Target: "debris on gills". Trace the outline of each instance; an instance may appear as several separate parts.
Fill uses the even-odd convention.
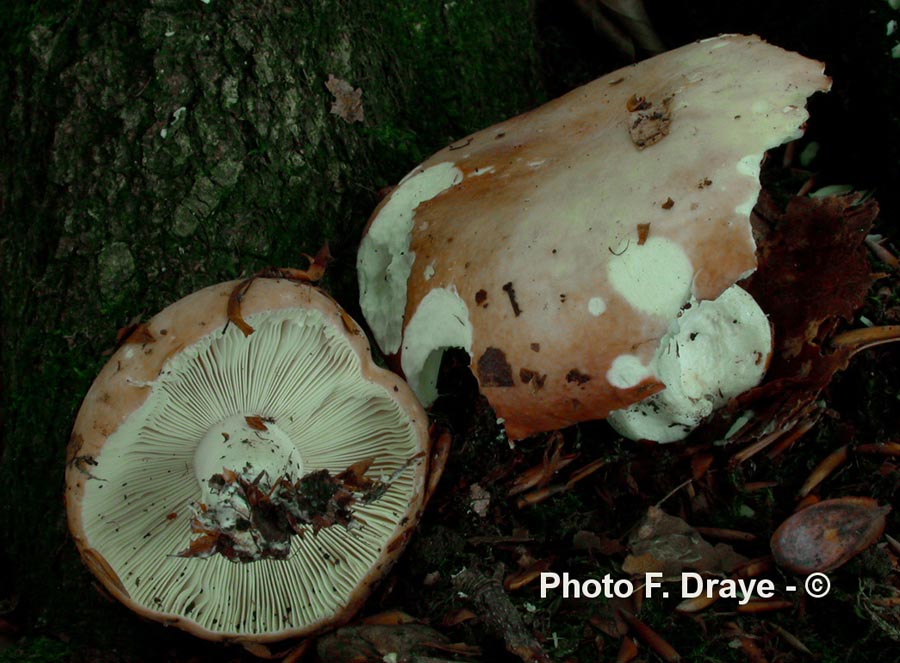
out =
[[[294,482],[286,475],[272,481],[265,471],[256,473],[249,464],[239,473],[226,468],[208,480],[210,503],[200,502],[194,504],[190,531],[196,536],[187,549],[180,552],[176,556],[206,558],[218,553],[231,561],[244,563],[267,559],[286,559],[290,555],[292,534],[302,536],[311,529],[313,534],[324,528],[340,525],[350,530],[365,525],[354,513],[354,506],[371,504],[383,496],[394,480],[407,468],[422,456],[416,455],[383,481],[364,476],[375,459],[370,458],[356,463],[341,473],[333,475],[326,469],[311,472]]]

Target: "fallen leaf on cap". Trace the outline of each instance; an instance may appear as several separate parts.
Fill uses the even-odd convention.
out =
[[[892,510],[887,506],[880,506],[874,499],[863,497],[846,497],[819,502],[796,513],[782,523],[773,535],[771,546],[774,558],[779,566],[797,574],[809,574],[815,572],[828,572],[841,566],[876,542],[884,532],[887,514]]]
[[[325,86],[334,95],[335,99],[329,111],[349,123],[363,122],[365,118],[362,100],[362,91],[359,87],[355,89],[347,82],[330,74]]]
[[[152,333],[146,323],[140,323],[138,324],[131,324],[118,330],[117,335],[117,345],[128,344],[143,344],[155,342],[156,338]]]
[[[644,519],[635,531],[629,542],[630,553],[623,563],[623,571],[632,574],[645,574],[651,572],[661,572],[667,577],[676,576],[686,569],[715,573],[729,573],[748,560],[733,550],[731,546],[721,543],[714,546],[704,540],[696,530],[680,518],[667,514],[657,507],[650,507]]]

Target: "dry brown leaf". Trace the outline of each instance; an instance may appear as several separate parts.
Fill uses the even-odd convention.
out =
[[[714,573],[729,573],[748,560],[734,551],[731,546],[721,543],[713,546],[702,538],[696,530],[681,519],[667,514],[657,507],[651,507],[629,541],[630,552],[623,564],[623,570],[631,574],[643,574],[651,572],[661,572],[667,577],[678,575],[685,569]]]
[[[857,347],[829,348],[829,342],[840,325],[852,321],[855,312],[863,303],[873,281],[864,241],[878,212],[878,203],[859,194],[820,198],[794,197],[783,212],[770,196],[763,192],[754,211],[753,221],[758,240],[759,269],[743,285],[754,297],[769,317],[775,330],[776,345],[765,382],[735,399],[723,417],[734,419],[737,413],[753,409],[756,418],[733,437],[732,443],[744,444],[764,441],[766,446],[802,427],[807,427],[821,414],[814,403],[837,371],[844,370]],[[719,425],[719,434],[726,428]]]
[[[604,535],[598,535],[592,532],[584,530],[580,530],[573,536],[572,545],[577,550],[586,550],[590,552],[596,552],[603,555],[609,556],[618,554],[624,551],[624,548],[619,540],[609,538]]]
[[[138,324],[132,324],[121,329],[117,333],[117,345],[128,344],[143,344],[155,342],[156,339],[145,322]]]
[[[820,502],[795,513],[782,523],[773,536],[771,543],[773,555],[778,565],[797,574],[809,574],[815,572],[827,572],[837,568],[876,542],[884,532],[887,514],[892,510],[887,506],[880,506],[874,499],[863,497],[844,497]]]
[[[542,559],[534,562],[519,571],[507,575],[504,581],[504,588],[508,591],[516,591],[538,579],[542,573],[549,571],[552,564],[553,559]]]
[[[772,229],[761,241],[758,250],[759,268],[745,285],[772,321],[776,330],[776,350],[771,370],[779,373],[810,344],[822,345],[841,321],[850,322],[863,303],[873,281],[868,259],[865,239],[878,212],[877,203],[871,199],[864,201],[860,194],[818,198],[794,197],[782,213],[771,199],[763,194],[754,212],[757,229],[762,221]]]
[[[259,431],[267,431],[266,422],[272,423],[271,418],[267,418],[257,415],[252,416],[246,416],[245,420],[247,424],[251,429]]]
[[[346,663],[381,662],[389,653],[395,653],[398,660],[405,660],[415,653],[421,653],[429,646],[435,644],[449,644],[448,639],[433,628],[420,624],[346,626],[317,639],[316,652],[321,660],[333,663]]]
[[[371,625],[394,626],[403,624],[420,623],[420,620],[400,610],[395,609],[386,611],[369,616],[362,619],[362,624],[367,625]]]
[[[349,123],[363,122],[365,118],[362,100],[362,90],[354,87],[346,81],[329,74],[329,78],[325,84],[327,89],[334,95],[335,99],[329,111]]]

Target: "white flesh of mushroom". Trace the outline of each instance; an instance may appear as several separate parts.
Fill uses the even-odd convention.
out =
[[[408,324],[405,332],[401,365],[410,385],[424,406],[429,406],[437,397],[436,383],[443,351],[449,348],[462,348],[471,355],[472,330],[467,307],[455,290],[439,288],[431,291],[422,301]]]
[[[381,349],[388,354],[396,353],[400,349],[403,317],[407,296],[407,283],[416,255],[409,249],[415,210],[420,204],[437,196],[464,179],[462,172],[449,162],[444,162],[422,170],[418,169],[409,174],[392,193],[360,244],[357,263],[361,308]]]
[[[666,386],[664,390],[625,409],[614,411],[609,415],[608,421],[621,434],[632,439],[647,439],[659,442],[670,442],[683,439],[706,417],[730,399],[757,385],[763,379],[772,345],[771,329],[765,314],[749,293],[735,284],[716,299],[697,303],[694,299],[673,322],[663,338],[647,371],[656,374]]]

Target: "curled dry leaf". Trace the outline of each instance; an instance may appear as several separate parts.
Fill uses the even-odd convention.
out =
[[[862,497],[845,497],[820,502],[795,513],[779,526],[772,538],[771,547],[776,562],[781,567],[798,574],[830,571],[839,567],[877,541],[883,533],[890,507],[880,505],[873,499]]]
[[[660,572],[667,576],[675,576],[687,568],[702,572],[729,573],[747,560],[733,551],[732,547],[722,543],[713,546],[702,538],[696,530],[681,519],[667,514],[657,507],[651,507],[629,542],[631,552],[623,563],[623,570],[632,574],[642,574],[650,572]]]
[[[117,331],[117,346],[123,344],[143,344],[155,342],[156,338],[152,333],[146,323],[133,323]]]
[[[539,560],[516,572],[507,575],[504,581],[504,588],[508,591],[514,591],[526,586],[539,578],[542,573],[549,571],[552,564],[552,559]]]
[[[730,439],[732,443],[746,444],[766,442],[765,447],[809,424],[818,417],[819,409],[814,405],[819,395],[838,371],[843,370],[858,347],[830,347],[830,341],[841,324],[852,321],[856,310],[861,307],[873,281],[864,241],[878,212],[877,203],[858,194],[820,198],[794,197],[783,212],[764,190],[754,211],[753,220],[758,242],[759,268],[743,285],[766,312],[775,330],[776,344],[765,382],[735,399],[730,409],[732,420],[739,413],[752,410],[756,416]]]
[[[231,292],[227,305],[227,314],[229,321],[240,329],[244,336],[248,336],[254,332],[254,328],[245,321],[241,312],[241,305],[255,279],[261,278],[284,279],[301,283],[316,283],[323,278],[328,263],[333,261],[327,240],[314,257],[304,253],[303,255],[311,264],[306,270],[294,268],[267,268],[246,279],[239,282]],[[352,321],[348,328],[357,326]],[[348,325],[346,316],[344,324]]]

